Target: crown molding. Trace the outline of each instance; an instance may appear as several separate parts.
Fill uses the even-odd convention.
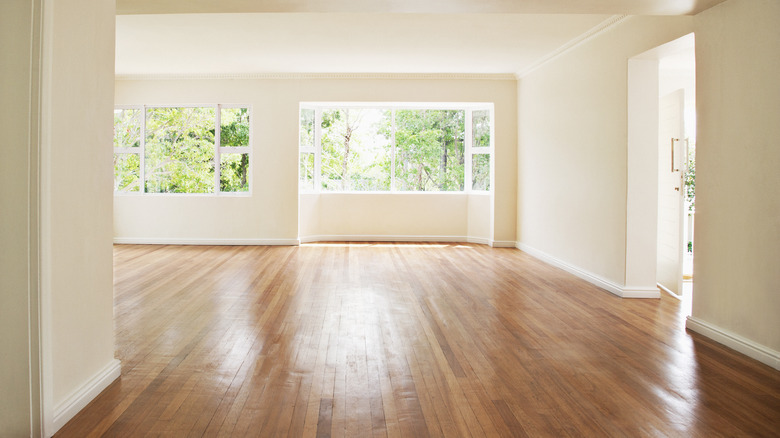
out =
[[[223,73],[219,74],[119,74],[114,77],[117,81],[156,80],[314,80],[318,79],[339,80],[439,80],[516,80],[516,76],[511,73],[500,74],[464,73]]]
[[[520,79],[525,76],[545,65],[596,37],[610,30],[617,25],[631,17],[628,15],[614,15],[600,23],[577,37],[569,41],[552,52],[535,62],[525,69],[519,72],[515,75],[516,79]]]

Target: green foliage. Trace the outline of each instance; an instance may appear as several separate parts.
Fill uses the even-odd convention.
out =
[[[140,159],[139,154],[133,153],[122,153],[120,154],[114,154],[114,167],[115,171],[114,184],[114,190],[118,192],[140,192]]]
[[[321,117],[321,189],[326,190],[353,191],[391,191],[391,175],[395,173],[395,189],[402,191],[460,191],[464,189],[465,110],[400,110],[348,109],[323,109]],[[304,148],[313,146],[313,110],[302,109],[301,114],[300,146]],[[310,180],[313,176],[313,154],[300,153],[300,175],[302,188],[312,188]],[[480,145],[490,146],[489,111],[478,115],[475,125],[480,134]],[[489,190],[489,155],[484,155],[488,167],[481,163],[474,184]]]
[[[146,120],[145,165],[145,191],[149,193],[207,193],[214,192],[214,167],[215,143],[214,132],[215,108],[201,107],[199,108],[148,108]]]
[[[490,154],[472,154],[472,190],[490,190]]]
[[[453,110],[397,110],[396,115],[396,127],[395,136],[396,144],[395,167],[396,189],[403,191],[463,191],[464,160],[465,112]]]
[[[312,109],[301,109],[300,113],[299,128],[299,148],[314,148],[315,144],[314,134],[315,126],[315,111]]]
[[[490,112],[487,110],[483,110],[479,111],[473,111],[472,116],[472,128],[473,142],[472,147],[476,148],[485,147],[485,148],[490,147]]]
[[[250,124],[248,108],[222,108],[220,114],[220,147],[249,147],[249,138]],[[249,155],[245,153],[227,153],[221,155],[220,180],[220,192],[247,192],[249,188],[248,180],[249,162]]]
[[[141,111],[137,109],[114,109],[114,147],[123,148],[136,147],[140,147],[141,135]]]
[[[220,182],[220,191],[225,192],[247,192],[249,188],[247,172],[249,167],[249,154],[245,153],[227,153],[221,155]]]
[[[389,111],[370,109],[335,109],[322,111],[321,134],[321,185],[323,190],[359,191],[389,190],[390,176],[386,163],[389,159],[390,145],[387,137],[380,132],[380,128],[390,120],[391,115]]]
[[[299,173],[299,188],[305,190],[314,190],[314,171],[315,153],[301,153],[299,161],[300,166]]]
[[[249,108],[221,108],[220,115],[221,122],[220,125],[220,147],[249,147],[249,131],[250,127],[249,118]]]
[[[689,206],[689,211],[695,211],[695,143],[690,141],[688,148],[688,152],[687,169],[684,176],[684,184],[686,200]]]

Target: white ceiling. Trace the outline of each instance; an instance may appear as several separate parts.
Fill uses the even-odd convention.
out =
[[[286,14],[219,14],[131,15],[117,16],[116,71],[117,75],[150,74],[227,74],[262,73],[511,73],[522,71],[537,60],[607,19],[607,15],[535,15],[501,14],[435,15],[419,14]]]
[[[116,45],[116,75],[197,75],[295,73],[442,73],[495,74],[519,73],[619,14],[685,14],[716,4],[720,0],[289,0],[117,0]],[[429,9],[440,13],[426,13]]]

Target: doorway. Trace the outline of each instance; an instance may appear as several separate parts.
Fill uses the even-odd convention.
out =
[[[683,301],[683,308],[689,315],[693,282],[693,238],[695,207],[695,155],[696,133],[695,92],[695,50],[692,35],[673,51],[660,57],[658,67],[659,120],[658,127],[658,211],[657,234],[657,281],[659,288]]]
[[[687,188],[683,184],[687,174],[683,171],[687,156],[682,148],[695,142],[695,80],[694,35],[692,33],[628,59],[628,115],[626,231],[626,263],[624,296],[633,297],[658,298],[664,290],[681,299],[685,297],[689,303],[681,308],[689,315],[692,283],[683,281],[684,272],[692,276],[690,258],[681,251],[688,248],[686,235],[692,237],[692,229],[680,228],[681,224],[688,224],[681,217],[686,208],[682,195]],[[659,280],[659,242],[659,201],[666,192],[659,192],[659,182],[664,180],[674,182],[669,188],[672,193],[676,212],[669,228],[674,236],[673,247],[674,258],[672,280]],[[683,90],[677,93],[677,102],[666,105],[675,108],[675,121],[666,121],[676,131],[659,134],[662,116],[661,111],[662,98],[677,90]],[[673,155],[676,161],[672,164]]]

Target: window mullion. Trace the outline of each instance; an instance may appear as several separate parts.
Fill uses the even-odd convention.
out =
[[[465,109],[465,143],[464,184],[464,192],[471,192],[473,187],[472,177],[472,156],[473,134],[473,118],[472,109]]]
[[[214,143],[215,147],[214,156],[214,166],[215,170],[214,175],[214,182],[215,184],[214,191],[215,195],[220,193],[221,161],[220,149],[221,145],[221,105],[216,105],[215,118],[215,136]]]
[[[140,155],[139,159],[140,167],[139,175],[141,187],[140,188],[140,193],[146,193],[146,169],[145,162],[146,152],[145,154],[146,146],[146,134],[147,106],[143,105],[141,108],[140,114],[142,118],[140,125],[141,125],[140,151]]]
[[[391,161],[391,180],[390,191],[393,192],[397,190],[396,183],[396,130],[396,110],[392,108],[391,113],[391,150],[392,154]]]
[[[321,139],[322,109],[318,107],[319,108],[315,108],[314,129],[314,154],[315,152],[313,183],[314,181],[314,192],[320,192],[321,184],[321,156],[322,154]]]

